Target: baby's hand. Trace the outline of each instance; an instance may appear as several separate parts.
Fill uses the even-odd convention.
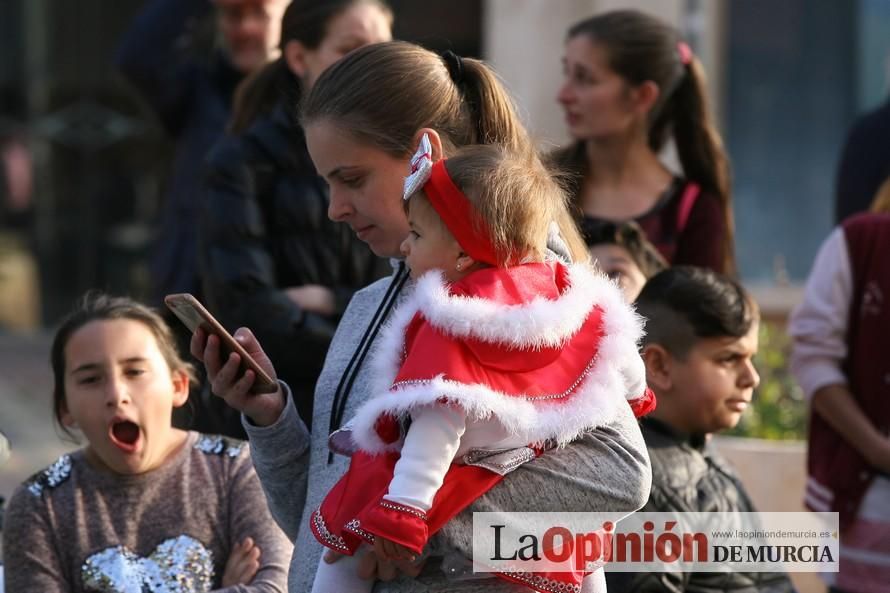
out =
[[[371,580],[390,581],[402,574],[413,578],[419,575],[424,566],[425,561],[415,563],[411,560],[400,560],[390,561],[378,556],[376,552],[366,551],[360,558],[357,574],[362,580]],[[323,560],[330,565],[338,561],[344,556],[332,550],[326,550]]]
[[[392,561],[397,560],[403,560],[414,561],[416,558],[416,554],[408,548],[376,535],[374,545],[375,554],[380,558]]]

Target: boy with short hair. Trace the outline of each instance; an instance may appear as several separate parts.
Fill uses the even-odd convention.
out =
[[[650,415],[641,419],[641,427],[650,455],[653,477],[650,499],[642,510],[652,512],[752,512],[756,510],[743,486],[730,467],[710,443],[710,435],[734,427],[750,402],[759,377],[752,360],[758,348],[759,311],[757,305],[737,282],[707,269],[688,267],[674,267],[659,273],[649,280],[637,299],[637,311],[647,319],[642,354],[647,368],[647,382],[656,395],[657,407]],[[608,590],[625,592],[656,591],[676,592],[759,591],[781,592],[794,590],[786,575],[771,573],[607,573]]]

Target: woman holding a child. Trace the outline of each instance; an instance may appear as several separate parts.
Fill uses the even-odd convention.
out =
[[[411,44],[393,41],[353,51],[321,76],[301,109],[308,147],[317,169],[331,187],[330,217],[347,223],[377,255],[400,259],[400,246],[411,231],[401,197],[410,159],[426,133],[431,141],[431,159],[436,162],[464,145],[496,144],[516,154],[533,155],[531,142],[505,90],[484,63],[447,54],[443,57]],[[309,527],[314,512],[348,466],[348,458],[331,453],[327,437],[344,426],[362,404],[376,395],[372,354],[394,309],[414,288],[404,262],[396,262],[392,277],[376,282],[355,295],[343,317],[316,388],[312,437],[307,432],[284,386],[273,394],[250,394],[254,374],[239,375],[237,355],[220,362],[218,340],[198,331],[192,341],[192,352],[204,360],[215,392],[244,414],[254,461],[275,519],[296,543],[289,579],[290,592],[310,591],[321,554]],[[522,585],[487,578],[453,579],[462,570],[455,561],[463,558],[465,577],[471,572],[466,559],[472,557],[472,512],[477,511],[611,511],[630,514],[646,501],[650,480],[648,456],[630,406],[617,407],[614,416],[558,451],[524,463],[450,521],[430,541],[422,562],[388,561],[367,550],[359,560],[357,571],[362,577],[379,580],[375,592],[421,591],[490,592],[529,590]],[[566,209],[560,208],[547,244],[554,257],[586,261],[585,249]],[[272,375],[274,368],[249,330],[242,329],[235,335]],[[330,552],[324,561],[337,561]],[[401,570],[408,578],[396,578]]]

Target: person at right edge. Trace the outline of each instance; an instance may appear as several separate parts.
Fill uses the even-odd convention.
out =
[[[512,151],[533,153],[533,144],[502,84],[483,62],[450,54],[441,56],[408,42],[388,42],[357,49],[322,73],[302,106],[302,120],[312,161],[330,185],[330,218],[346,222],[377,255],[400,258],[400,246],[411,231],[402,201],[403,181],[422,135],[428,134],[434,163],[467,145],[496,144]],[[242,412],[254,462],[274,518],[296,544],[289,574],[289,593],[310,591],[323,550],[315,542],[308,522],[323,498],[348,467],[348,458],[330,453],[327,440],[371,395],[376,375],[367,355],[380,344],[382,326],[389,321],[396,305],[414,291],[404,261],[398,261],[394,274],[356,293],[341,320],[316,388],[311,439],[284,384],[275,394],[251,394],[253,372],[240,373],[238,355],[220,361],[218,339],[198,329],[192,340],[191,353],[203,360],[214,392]],[[616,420],[589,432],[554,455],[523,463],[444,527],[429,543],[429,557],[421,564],[385,560],[370,550],[359,559],[358,575],[375,580],[374,593],[505,593],[523,590],[487,574],[473,574],[473,511],[540,512],[596,511],[629,513],[639,508],[647,498],[651,478],[647,452],[630,406],[623,406]],[[554,257],[585,262],[587,250],[566,207],[558,210],[547,244]],[[250,331],[243,327],[234,335],[267,372],[274,374],[273,366]],[[601,575],[593,590],[605,591],[605,579]]]
[[[790,365],[810,406],[805,504],[812,510],[839,513],[841,547],[838,572],[821,575],[832,592],[873,593],[887,591],[890,580],[890,400],[887,388],[890,381],[890,258],[890,214],[868,213],[850,217],[832,232],[820,248],[807,281],[802,303],[793,311],[788,330],[794,341]]]
[[[703,67],[675,28],[653,16],[635,10],[619,10],[600,14],[579,22],[569,28],[563,60],[564,80],[556,97],[564,110],[569,133],[575,142],[550,156],[554,167],[573,175],[572,198],[584,235],[596,234],[597,225],[635,221],[670,265],[699,265],[724,273],[734,273],[733,226],[728,159],[710,113]],[[673,174],[658,155],[672,138],[683,174]]]
[[[712,435],[736,426],[760,380],[752,360],[758,349],[759,312],[755,302],[736,281],[707,269],[681,265],[660,272],[649,280],[636,300],[637,312],[647,320],[642,352],[648,383],[659,403],[651,415],[640,420],[652,465],[651,495],[642,512],[749,514],[757,511],[738,477],[712,444]],[[788,593],[795,590],[785,573],[746,572],[685,572],[620,573],[606,571],[608,591],[619,593]]]

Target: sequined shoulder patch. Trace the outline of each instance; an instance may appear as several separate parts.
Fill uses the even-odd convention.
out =
[[[216,435],[201,435],[195,444],[194,447],[206,454],[233,457],[237,457],[241,452],[245,445],[244,441]]]
[[[205,593],[211,590],[214,573],[212,553],[197,540],[187,535],[182,535],[163,541],[147,558],[142,558],[123,546],[110,547],[89,556],[84,563],[81,570],[84,589],[101,593]]]
[[[33,477],[27,484],[27,489],[33,496],[38,497],[42,495],[45,490],[54,488],[69,478],[71,471],[71,459],[69,455],[63,455],[47,468]]]

